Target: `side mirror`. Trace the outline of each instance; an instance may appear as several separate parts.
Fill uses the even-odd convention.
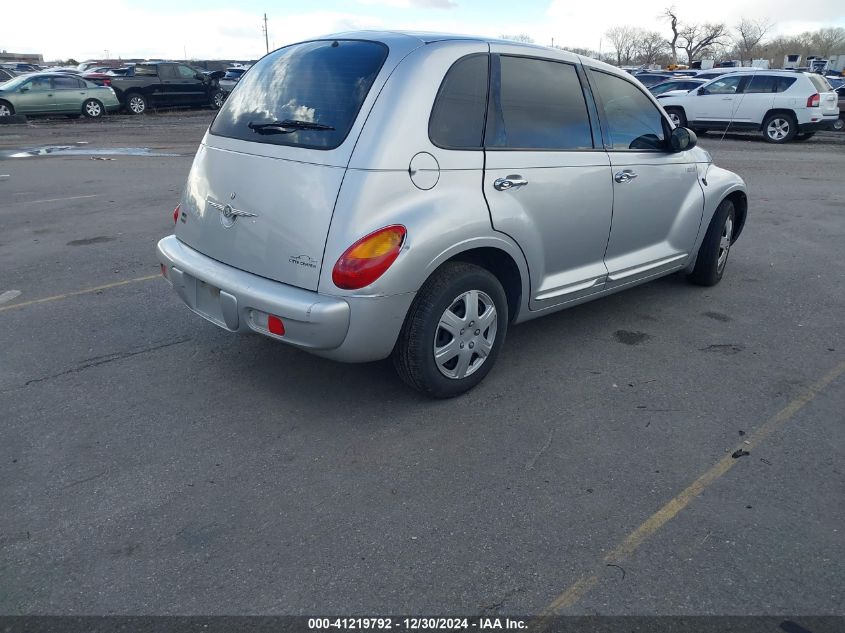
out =
[[[697,93],[699,96],[708,94],[707,93],[707,91],[704,87],[700,87],[697,89]]]
[[[679,127],[672,130],[669,139],[669,144],[672,152],[675,153],[685,151],[694,148],[697,144],[697,136],[693,131],[687,128]]]
[[[21,87],[19,91],[20,93],[24,93],[29,91],[31,89],[28,87]]]

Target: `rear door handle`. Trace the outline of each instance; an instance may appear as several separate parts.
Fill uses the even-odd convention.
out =
[[[623,170],[618,172],[614,176],[614,180],[618,183],[624,183],[628,182],[639,176],[631,170]]]
[[[505,178],[499,178],[494,181],[494,188],[499,191],[505,191],[515,187],[523,186],[528,184],[528,180],[518,175],[510,175]]]
[[[733,100],[733,97],[724,97],[722,100],[730,101]]]

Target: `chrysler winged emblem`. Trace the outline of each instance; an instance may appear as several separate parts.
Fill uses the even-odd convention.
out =
[[[229,204],[222,204],[207,196],[207,204],[220,212],[220,222],[225,228],[229,228],[234,225],[235,221],[238,217],[258,217],[257,214],[238,209]],[[230,198],[234,199],[234,192]]]

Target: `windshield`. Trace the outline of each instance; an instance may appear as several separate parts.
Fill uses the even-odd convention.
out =
[[[15,90],[23,84],[31,79],[31,75],[24,75],[22,76],[16,77],[2,84],[2,90]]]
[[[211,134],[255,142],[323,149],[334,149],[344,141],[387,55],[387,47],[381,43],[352,40],[329,40],[302,43],[283,48],[264,57],[238,82],[211,126]],[[285,133],[260,133],[267,125],[282,121],[297,121],[298,128],[287,127]]]

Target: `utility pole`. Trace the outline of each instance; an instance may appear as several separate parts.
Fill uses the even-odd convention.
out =
[[[264,22],[263,27],[263,31],[265,39],[265,43],[266,53],[269,53],[269,43],[268,34],[267,19],[267,15],[268,14],[264,13],[263,22]]]

